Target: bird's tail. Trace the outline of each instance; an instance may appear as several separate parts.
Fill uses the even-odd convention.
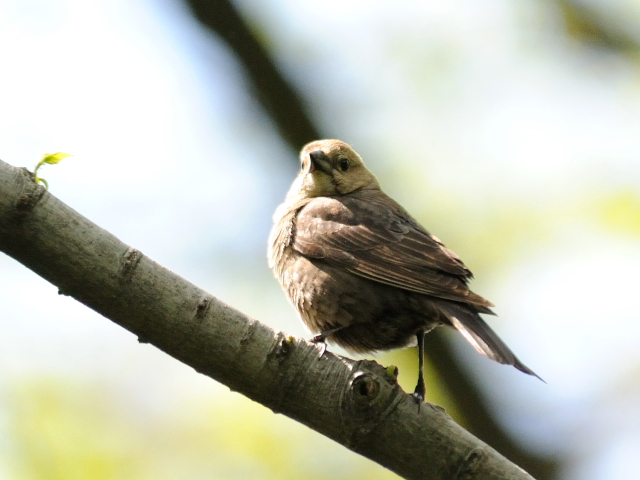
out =
[[[499,338],[476,312],[471,311],[468,307],[447,302],[439,302],[439,306],[451,323],[477,351],[491,359],[502,364],[512,365],[517,369],[525,373],[536,377],[544,382],[544,380],[519,360],[506,344]]]

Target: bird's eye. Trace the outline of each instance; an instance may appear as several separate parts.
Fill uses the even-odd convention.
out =
[[[339,160],[339,166],[340,170],[344,172],[348,171],[350,167],[350,163],[348,159],[347,158],[343,158]]]

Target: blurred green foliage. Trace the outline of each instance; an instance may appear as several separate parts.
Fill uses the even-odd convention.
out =
[[[9,427],[15,441],[13,445],[15,478],[61,480],[88,479],[102,480],[118,478],[142,479],[140,465],[140,450],[144,448],[144,444],[133,440],[140,433],[116,414],[114,406],[94,392],[88,391],[87,385],[73,384],[60,379],[46,378],[13,385],[8,398],[7,413],[10,419]]]
[[[365,458],[353,455],[342,447],[288,418],[278,415],[238,394],[216,395],[207,402],[179,404],[164,412],[154,412],[146,416],[122,407],[116,388],[106,392],[108,382],[91,382],[83,383],[62,378],[45,378],[10,386],[4,411],[10,419],[9,428],[12,438],[10,470],[12,479],[40,480],[191,479],[298,479],[302,477],[310,480],[331,478],[346,480],[365,478],[376,480],[396,478],[393,474]]]
[[[623,191],[614,192],[610,195],[600,199],[594,206],[593,211],[597,223],[607,229],[619,234],[628,234],[634,236],[640,236],[640,192],[632,189],[628,189]]]

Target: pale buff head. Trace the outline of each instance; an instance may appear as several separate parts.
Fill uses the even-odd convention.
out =
[[[301,198],[345,195],[361,189],[380,189],[377,179],[366,167],[360,156],[347,144],[339,140],[328,139],[315,141],[306,145],[300,153],[301,169],[288,194],[288,198]]]

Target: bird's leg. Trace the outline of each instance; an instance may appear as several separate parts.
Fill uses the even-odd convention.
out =
[[[309,342],[316,344],[321,344],[322,349],[321,356],[323,355],[326,350],[326,338],[330,336],[334,333],[345,328],[345,326],[342,326],[324,331],[317,335],[312,338]]]
[[[417,338],[418,353],[419,359],[419,369],[418,382],[415,388],[413,395],[416,400],[419,404],[423,402],[426,394],[426,389],[424,377],[424,342],[425,332],[421,330],[416,334]]]

